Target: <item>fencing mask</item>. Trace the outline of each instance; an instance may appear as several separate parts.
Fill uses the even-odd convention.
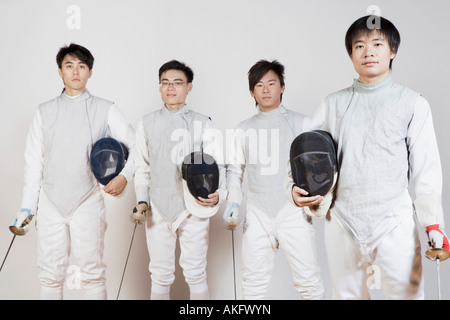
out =
[[[307,191],[309,196],[319,195],[324,196],[331,190],[336,180],[338,167],[336,150],[334,142],[331,136],[328,132],[320,130],[313,130],[301,134],[295,138],[291,145],[290,152],[290,162],[293,180],[297,186]]]
[[[90,163],[93,174],[100,184],[106,185],[115,177],[119,174],[125,165],[128,155],[128,150],[124,144],[110,137],[99,139],[94,145],[90,154]]]
[[[217,164],[212,156],[203,152],[197,151],[186,156],[182,165],[182,170],[184,197],[186,207],[191,214],[203,218],[212,216],[217,212],[219,207],[218,205],[207,207],[198,204],[194,199],[199,199],[197,197],[208,198],[208,195],[217,191],[219,184],[219,169]]]

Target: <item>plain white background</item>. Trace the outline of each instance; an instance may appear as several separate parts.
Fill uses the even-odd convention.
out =
[[[393,80],[422,93],[431,105],[441,156],[444,177],[443,200],[445,215],[448,221],[450,178],[448,131],[449,75],[448,53],[450,49],[448,16],[450,12],[450,2],[443,0],[426,1],[306,0],[229,0],[225,1],[195,0],[147,0],[88,0],[0,0],[0,151],[0,259],[4,257],[12,237],[8,227],[19,209],[22,195],[25,137],[37,105],[58,95],[63,87],[55,61],[56,52],[63,45],[76,42],[90,49],[96,60],[88,88],[92,94],[115,101],[134,127],[142,115],[157,109],[162,106],[158,88],[158,68],[169,59],[183,60],[194,69],[194,90],[187,98],[193,110],[209,115],[220,130],[230,129],[256,112],[253,99],[248,92],[247,71],[258,59],[277,59],[286,66],[286,90],[283,98],[284,106],[311,116],[325,95],[350,85],[356,74],[344,46],[345,32],[353,21],[366,14],[369,5],[377,5],[382,15],[391,20],[400,31],[402,42],[393,66]],[[108,266],[107,276],[108,298],[115,300],[134,226],[128,218],[134,204],[134,186],[130,183],[124,196],[108,202],[105,260]],[[0,276],[0,299],[39,299],[39,289],[36,262],[36,230],[34,224],[31,230],[25,237],[17,237]],[[231,233],[223,228],[221,218],[224,207],[211,221],[207,272],[211,299],[234,299]],[[119,299],[149,299],[150,283],[144,230],[141,225],[137,230]],[[278,251],[268,299],[300,299],[299,294],[293,289],[288,267],[280,250]],[[327,298],[331,298],[331,287],[323,243],[323,220],[314,219],[317,241]],[[423,258],[426,299],[437,299],[437,291],[435,263]],[[84,296],[77,287],[75,261],[65,288],[65,299],[79,299]],[[172,299],[189,299],[189,291],[177,266],[176,281],[172,288]],[[442,298],[450,300],[450,262],[442,262],[441,267]],[[242,232],[241,228],[235,234],[237,297],[241,297],[240,288],[241,267],[240,250]],[[381,290],[373,289],[373,299],[384,299]],[[79,9],[79,20],[73,20],[72,4]],[[423,253],[426,248],[426,237],[420,229]]]

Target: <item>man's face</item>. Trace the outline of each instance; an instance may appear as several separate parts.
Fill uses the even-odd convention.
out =
[[[386,78],[389,74],[390,70],[389,71],[390,60],[394,58],[395,54],[391,49],[389,44],[381,33],[374,29],[371,34],[357,38],[353,42],[351,59],[357,72],[360,76],[361,81],[366,84],[374,84]]]
[[[251,96],[254,97],[259,106],[262,111],[269,111],[274,109],[278,107],[281,103],[281,95],[284,91],[285,87],[281,86],[280,81],[278,75],[273,71],[271,70],[265,74],[250,92]]]
[[[88,68],[87,64],[81,61],[76,57],[68,54],[64,58],[62,62],[61,68],[58,69],[59,73],[63,80],[65,87],[66,93],[71,96],[77,95],[82,93],[85,91],[87,82],[91,75],[93,71]]]
[[[185,105],[186,97],[188,93],[192,90],[192,83],[188,83],[185,75],[183,71],[177,70],[167,70],[161,74],[160,83],[160,89],[161,97],[167,108],[171,110],[177,110]]]

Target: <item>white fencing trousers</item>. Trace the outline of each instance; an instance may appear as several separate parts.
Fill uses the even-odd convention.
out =
[[[67,289],[84,289],[86,299],[106,299],[106,266],[103,262],[104,236],[106,229],[106,209],[99,189],[92,193],[67,217],[63,217],[49,200],[44,191],[40,192],[36,224],[37,232],[39,278],[41,285],[41,299],[47,300],[62,299],[64,282],[67,275]],[[69,258],[71,251],[75,259],[77,266],[69,266]]]
[[[183,274],[190,290],[191,299],[197,297],[206,299],[209,297],[206,277],[206,273],[209,227],[209,218],[199,218],[190,214],[184,214],[185,218],[179,223],[169,224],[162,218],[155,206],[152,206],[152,214],[147,217],[146,224],[146,239],[150,257],[149,270],[151,274],[152,286],[152,296],[162,299],[169,299],[170,288],[175,278],[175,251],[177,238],[179,239],[180,251],[179,263],[183,270]]]
[[[412,214],[386,235],[380,238],[375,237],[370,241],[363,243],[356,241],[337,219],[332,216],[330,221],[325,221],[325,241],[333,292],[333,299],[370,299],[369,289],[381,289],[386,299],[400,300],[411,299],[424,299],[420,245],[418,233]]]
[[[290,268],[295,289],[300,292],[303,299],[324,299],[324,290],[320,267],[317,256],[315,237],[315,231],[312,224],[306,220],[302,210],[290,203],[286,203],[275,218],[271,219],[256,205],[249,199],[247,206],[246,220],[244,228],[242,257],[243,261],[243,281],[242,285],[243,299],[262,299],[266,297],[274,266],[275,253],[279,246],[282,249]]]

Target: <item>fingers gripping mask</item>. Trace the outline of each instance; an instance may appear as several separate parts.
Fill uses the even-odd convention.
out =
[[[307,191],[309,196],[321,195],[324,196],[330,191],[334,184],[337,176],[338,165],[335,145],[331,136],[328,132],[320,130],[315,130],[302,133],[292,142],[290,150],[290,162],[293,180],[296,185]]]
[[[185,204],[189,212],[200,217],[209,217],[217,212],[218,206],[210,207],[204,207],[196,203],[194,199],[198,199],[199,197],[207,199],[209,194],[211,194],[217,191],[219,184],[219,168],[213,157],[208,154],[201,152],[193,152],[186,156],[182,165],[182,174],[183,180]]]
[[[128,157],[128,151],[124,144],[110,137],[99,139],[94,145],[90,154],[90,163],[93,174],[100,184],[106,185],[122,171]]]

